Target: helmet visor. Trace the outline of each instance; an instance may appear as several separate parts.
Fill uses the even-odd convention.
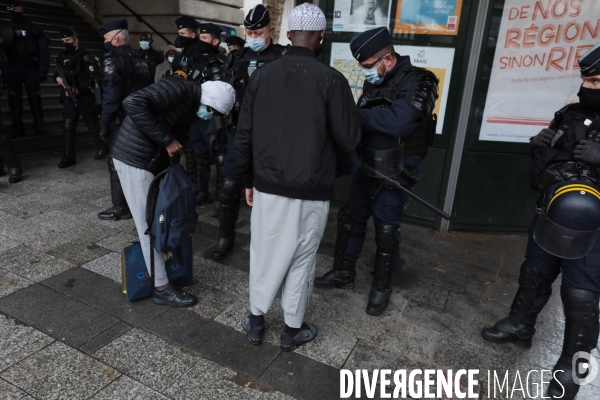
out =
[[[404,145],[402,144],[399,146],[390,150],[375,150],[369,149],[361,145],[359,154],[361,161],[361,166],[364,173],[369,176],[379,178],[395,177],[401,173],[404,167]]]
[[[584,257],[590,252],[600,232],[599,230],[589,231],[576,231],[558,225],[549,219],[545,214],[540,214],[537,219],[533,234],[533,238],[538,245],[549,253],[562,258],[569,259],[576,259]]]

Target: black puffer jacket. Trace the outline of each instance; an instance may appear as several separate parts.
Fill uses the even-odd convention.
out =
[[[176,139],[182,144],[186,142],[189,129],[201,102],[201,87],[199,83],[187,81],[180,77],[174,76],[162,80],[130,95],[123,102],[127,115],[119,131],[111,151],[113,157],[129,165],[149,171],[155,174],[161,171],[169,165],[169,157],[165,147]]]

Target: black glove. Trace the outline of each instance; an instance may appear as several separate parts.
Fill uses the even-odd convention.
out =
[[[38,81],[41,83],[46,81],[48,77],[47,73],[43,73],[42,72],[38,73]]]
[[[390,106],[394,103],[388,99],[384,97],[380,97],[372,98],[368,96],[364,95],[363,95],[359,101],[358,106],[358,108],[365,108],[370,109],[376,106]]]
[[[574,160],[581,161],[592,166],[600,167],[600,144],[594,142],[588,141],[580,141],[578,145],[574,148],[573,156]]]
[[[109,144],[111,133],[110,124],[101,123],[101,129],[99,133],[100,138],[104,143]]]
[[[556,133],[555,129],[546,128],[541,130],[538,134],[530,139],[530,145],[533,147],[549,146]]]

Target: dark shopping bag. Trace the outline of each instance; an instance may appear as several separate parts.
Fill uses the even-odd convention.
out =
[[[151,296],[153,292],[153,281],[147,270],[140,243],[139,241],[131,243],[123,243],[121,252],[122,272],[122,284],[123,292],[127,294],[128,300],[132,301]],[[165,265],[169,282],[177,287],[188,286],[193,284],[193,257],[192,240],[189,240],[174,252],[165,253]]]

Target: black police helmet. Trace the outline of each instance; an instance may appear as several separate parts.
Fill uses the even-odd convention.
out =
[[[570,259],[581,258],[589,253],[600,233],[600,190],[588,182],[578,181],[566,181],[554,185],[545,192],[543,207],[538,210],[539,215],[534,230],[534,239],[538,245],[548,252],[560,257]]]

